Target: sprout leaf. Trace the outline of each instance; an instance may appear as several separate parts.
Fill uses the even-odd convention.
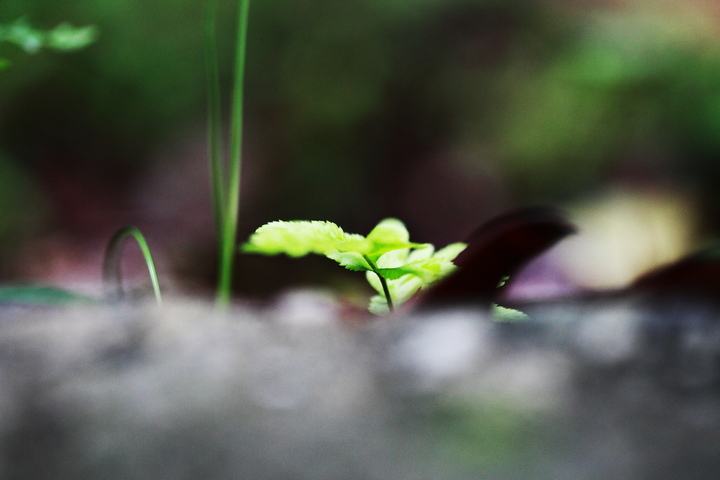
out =
[[[334,223],[323,221],[279,221],[271,222],[258,228],[241,248],[243,252],[267,255],[284,254],[293,257],[300,257],[310,254],[324,255],[350,271],[365,271],[368,282],[379,293],[371,298],[369,309],[372,313],[382,314],[392,310],[393,304],[399,305],[410,299],[414,294],[454,271],[453,260],[466,248],[466,244],[456,243],[437,251],[431,244],[410,242],[410,236],[404,224],[398,219],[390,218],[381,221],[367,236],[347,233]]]

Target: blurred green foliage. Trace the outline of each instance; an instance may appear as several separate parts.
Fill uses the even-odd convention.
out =
[[[0,154],[0,246],[5,247],[11,246],[21,238],[22,234],[35,228],[45,220],[46,209],[43,203],[42,195],[30,174],[9,158]]]
[[[63,23],[50,30],[45,31],[31,26],[24,17],[6,25],[0,25],[0,42],[6,42],[16,45],[26,52],[33,54],[44,48],[61,51],[71,51],[86,47],[95,41],[98,31],[93,27],[74,27],[67,23]]]
[[[576,192],[592,188],[611,169],[622,163],[650,167],[657,160],[670,160],[654,173],[667,177],[683,170],[700,181],[709,169],[715,173],[707,155],[715,156],[720,150],[720,102],[720,45],[712,23],[698,12],[685,12],[685,17],[658,14],[652,11],[631,12],[611,11],[590,14],[575,36],[552,59],[527,74],[529,78],[514,92],[515,98],[507,110],[499,136],[508,169],[527,189]],[[719,179],[713,174],[712,183]]]

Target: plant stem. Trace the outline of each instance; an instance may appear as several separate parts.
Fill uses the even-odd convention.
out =
[[[133,226],[127,226],[116,232],[110,240],[106,249],[103,265],[103,278],[108,297],[118,299],[122,299],[124,295],[122,284],[122,279],[120,267],[120,259],[125,240],[130,237],[134,239],[140,250],[146,265],[154,293],[155,298],[157,305],[162,305],[162,299],[157,272],[149,246],[144,236],[139,229]]]
[[[394,311],[394,307],[392,299],[387,281],[378,271],[377,267],[367,255],[363,255],[363,256],[370,266],[374,274],[379,278],[384,294],[386,300],[388,305],[389,312],[391,313]]]
[[[210,162],[211,186],[213,201],[213,208],[219,249],[221,245],[221,231],[225,216],[224,208],[225,196],[224,188],[225,168],[223,161],[221,123],[222,125],[222,114],[220,94],[220,86],[216,30],[217,1],[213,0],[208,4],[206,23],[206,64],[208,103],[208,155]]]
[[[375,274],[379,277],[384,293],[388,306],[389,311],[391,314],[394,310],[394,307],[392,299],[390,293],[389,288],[387,284],[387,280],[379,274],[376,271]]]
[[[249,7],[250,0],[239,0],[234,79],[231,114],[230,135],[230,155],[227,190],[225,202],[220,241],[220,267],[218,284],[217,301],[218,305],[225,306],[229,303],[232,285],[233,265],[238,218],[241,178],[243,127],[244,87]]]

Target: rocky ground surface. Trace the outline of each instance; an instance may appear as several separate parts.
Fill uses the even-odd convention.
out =
[[[481,310],[461,308],[433,311],[375,321],[364,326],[340,324],[334,305],[303,294],[267,310],[238,308],[221,316],[204,304],[178,300],[161,309],[149,306],[52,310],[0,308],[0,479],[123,479],[382,480],[479,479],[716,479],[720,473],[720,319],[713,308],[679,303],[645,306],[629,300],[544,304],[531,308],[532,320],[520,323],[496,323]]]

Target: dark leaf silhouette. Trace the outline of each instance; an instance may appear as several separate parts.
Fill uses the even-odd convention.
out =
[[[468,247],[455,261],[459,269],[450,277],[428,291],[419,301],[419,307],[428,308],[450,304],[473,304],[490,305],[500,292],[498,285],[504,277],[514,275],[528,262],[564,238],[577,231],[559,211],[548,208],[533,208],[513,212],[495,218],[478,228],[467,240]]]
[[[654,296],[655,295],[685,297],[692,297],[706,301],[720,301],[720,255],[717,248],[692,254],[677,261],[649,272],[639,278],[628,288],[628,292]]]

